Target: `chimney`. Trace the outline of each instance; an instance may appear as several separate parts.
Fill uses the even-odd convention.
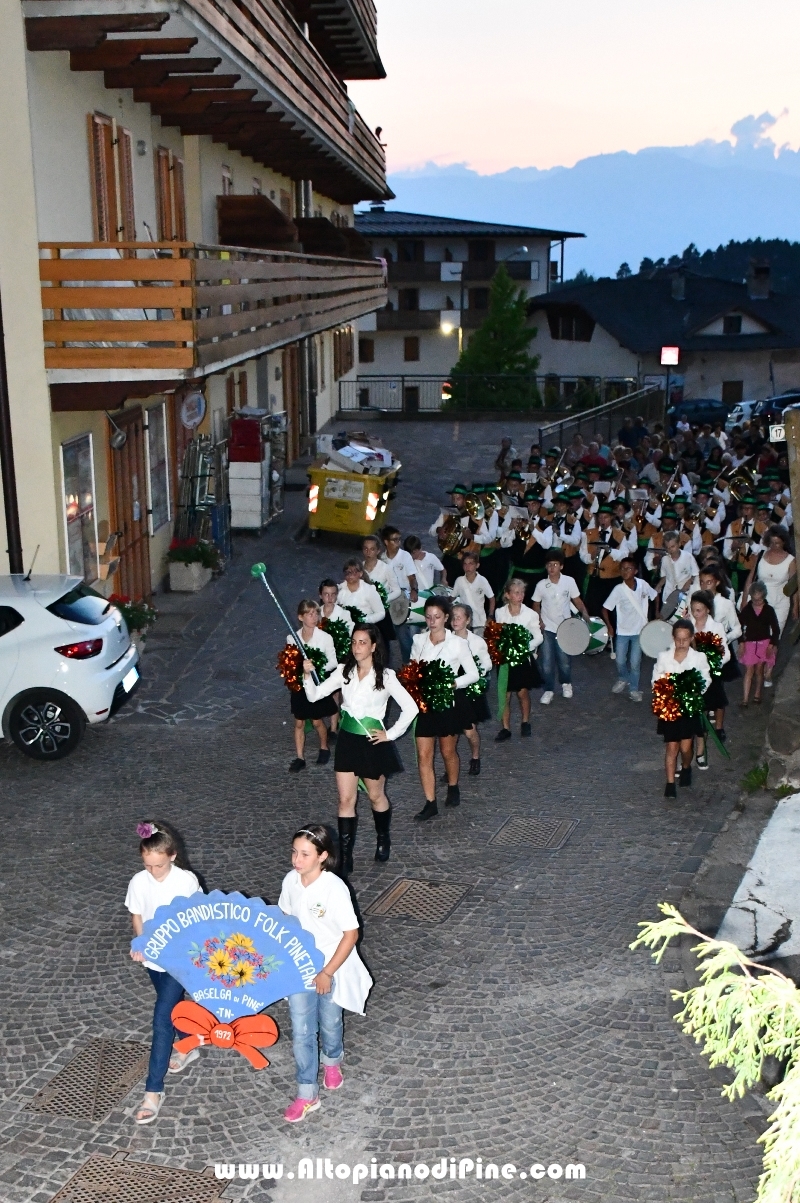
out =
[[[373,201],[370,205],[370,211],[374,213],[381,213],[385,212],[385,205],[383,201]]]
[[[681,301],[685,301],[685,275],[681,272],[675,272],[671,277],[671,295],[673,300]]]
[[[768,259],[758,259],[752,258],[750,262],[747,279],[748,297],[752,299],[768,299],[770,295],[771,279],[770,263]]]

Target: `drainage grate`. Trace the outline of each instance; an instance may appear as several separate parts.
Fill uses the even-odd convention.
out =
[[[222,1203],[220,1192],[224,1189],[224,1184],[205,1174],[155,1164],[113,1159],[96,1153],[84,1164],[67,1184],[51,1199],[49,1203],[95,1203],[106,1199],[121,1203]]]
[[[561,849],[566,843],[578,825],[579,820],[544,820],[523,816],[511,816],[489,840],[490,844],[504,846],[526,844],[536,849],[555,851]]]
[[[446,919],[470,890],[470,886],[449,882],[439,882],[402,878],[397,881],[385,891],[367,908],[366,913],[375,916],[406,917],[433,923]]]
[[[150,1050],[148,1045],[140,1043],[94,1039],[83,1049],[39,1091],[27,1105],[25,1109],[68,1117],[101,1120],[124,1098],[147,1071]]]

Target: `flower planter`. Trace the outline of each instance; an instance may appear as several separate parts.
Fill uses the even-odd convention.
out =
[[[198,562],[188,563],[173,561],[169,565],[169,572],[170,590],[174,592],[185,592],[194,593],[198,592],[208,584],[212,577],[212,569],[205,567]]]
[[[130,632],[131,641],[138,651],[140,657],[143,655],[146,649],[146,634],[139,631]]]

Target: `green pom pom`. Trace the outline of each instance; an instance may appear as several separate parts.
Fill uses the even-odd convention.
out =
[[[511,669],[528,662],[530,658],[530,633],[527,628],[518,623],[503,623],[497,640],[503,663],[507,663]]]
[[[425,663],[422,685],[422,693],[425,701],[431,711],[438,712],[450,709],[454,705],[455,685],[455,676],[450,666],[438,660],[433,660]]]
[[[671,675],[676,699],[684,716],[695,716],[703,712],[703,699],[706,687],[702,676],[697,669],[690,669]]]
[[[322,649],[303,644],[305,655],[313,664],[320,682],[324,681],[329,674],[327,668],[327,659],[325,653]]]
[[[478,680],[466,688],[466,693],[469,698],[473,700],[480,698],[487,689],[489,684],[489,675],[484,676],[481,672],[481,666],[477,657],[473,656],[474,661],[478,670],[481,674]]]

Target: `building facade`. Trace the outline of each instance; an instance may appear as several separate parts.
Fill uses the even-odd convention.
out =
[[[459,347],[486,318],[491,281],[499,265],[504,262],[511,277],[530,298],[547,292],[552,283],[561,280],[564,240],[582,235],[559,231],[389,211],[380,203],[355,216],[356,231],[370,244],[373,254],[387,263],[389,291],[386,307],[359,321],[358,354],[358,378],[382,375],[447,375],[458,359]]]
[[[75,571],[90,581],[101,579],[104,532],[119,532],[120,573],[103,588],[147,594],[164,575],[183,451],[195,432],[223,439],[230,414],[245,406],[284,416],[289,461],[336,408],[336,380],[355,371],[356,321],[387,302],[385,272],[353,227],[353,204],[387,197],[384,151],[348,98],[345,79],[382,77],[373,0],[263,0],[256,6],[198,0],[0,0],[4,36],[0,44],[0,179],[0,286],[10,422],[22,548],[26,566],[38,545],[37,571]]]

